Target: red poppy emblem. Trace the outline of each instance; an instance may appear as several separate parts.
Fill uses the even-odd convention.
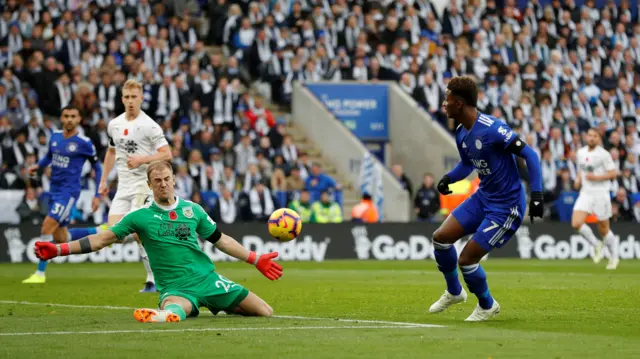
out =
[[[176,220],[178,217],[176,212],[175,211],[171,211],[169,214],[169,218],[172,220]]]
[[[128,129],[124,129],[124,136],[127,136],[128,134]]]

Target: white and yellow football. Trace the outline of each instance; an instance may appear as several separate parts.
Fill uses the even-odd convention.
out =
[[[302,221],[300,215],[294,210],[287,208],[280,208],[272,213],[268,222],[268,230],[271,236],[282,242],[287,242],[297,238],[301,231],[302,227]]]

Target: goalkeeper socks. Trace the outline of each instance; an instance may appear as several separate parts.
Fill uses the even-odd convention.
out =
[[[599,243],[598,239],[597,239],[592,230],[588,225],[585,224],[581,224],[583,225],[578,230],[580,234],[590,242],[593,246],[597,246]]]
[[[166,310],[174,314],[178,315],[181,321],[186,319],[186,314],[184,310],[180,305],[176,304],[169,304],[164,307],[164,310]]]
[[[146,251],[142,245],[142,244],[138,243],[141,257],[147,274],[146,282],[150,282],[155,283],[154,276],[150,266],[149,260]]]
[[[484,309],[490,309],[492,306],[494,301],[489,290],[485,272],[480,264],[472,264],[474,265],[460,266],[464,279],[470,291],[476,295],[478,299],[480,307]]]
[[[68,241],[74,241],[97,233],[97,228],[95,227],[90,227],[86,228],[69,228],[68,231],[69,236],[68,237]]]
[[[604,242],[608,248],[610,252],[610,258],[611,260],[615,260],[619,259],[619,238],[616,236],[614,234],[610,229],[609,232],[605,235],[604,240]]]
[[[48,261],[40,260],[38,264],[36,274],[42,276],[44,276]],[[53,237],[52,233],[47,235],[41,235],[40,237],[41,241],[48,242],[53,242]]]
[[[447,286],[447,291],[453,295],[459,295],[462,290],[458,275],[457,264],[458,258],[456,248],[451,244],[445,244],[433,241],[434,251],[434,255],[439,269],[444,275]]]

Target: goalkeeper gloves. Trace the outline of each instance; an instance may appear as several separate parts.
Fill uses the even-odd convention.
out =
[[[450,180],[449,176],[446,175],[442,177],[437,186],[437,190],[443,195],[447,195],[453,193],[451,192],[453,191],[449,190],[449,185],[451,182],[451,178]]]
[[[50,242],[45,242],[39,241],[35,243],[34,250],[37,257],[42,260],[48,260],[58,256],[64,256],[69,255],[70,252],[68,243],[58,244],[60,245]]]
[[[533,223],[535,217],[542,218],[544,210],[543,203],[543,196],[542,192],[536,192],[531,192],[529,208],[529,213],[531,222]]]
[[[266,277],[271,280],[275,280],[279,279],[282,275],[283,267],[277,263],[273,260],[278,256],[278,252],[273,252],[265,254],[258,256],[255,252],[251,251],[246,262],[250,264],[255,265],[258,270]]]

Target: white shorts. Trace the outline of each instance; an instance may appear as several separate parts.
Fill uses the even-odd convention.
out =
[[[599,221],[610,219],[612,216],[612,211],[611,198],[608,192],[602,193],[580,193],[574,205],[573,210],[576,211],[582,211],[590,214],[594,214]]]
[[[132,211],[140,208],[153,199],[153,195],[151,191],[147,193],[141,193],[128,195],[124,195],[120,196],[116,193],[111,205],[108,216],[119,215],[125,215]]]

